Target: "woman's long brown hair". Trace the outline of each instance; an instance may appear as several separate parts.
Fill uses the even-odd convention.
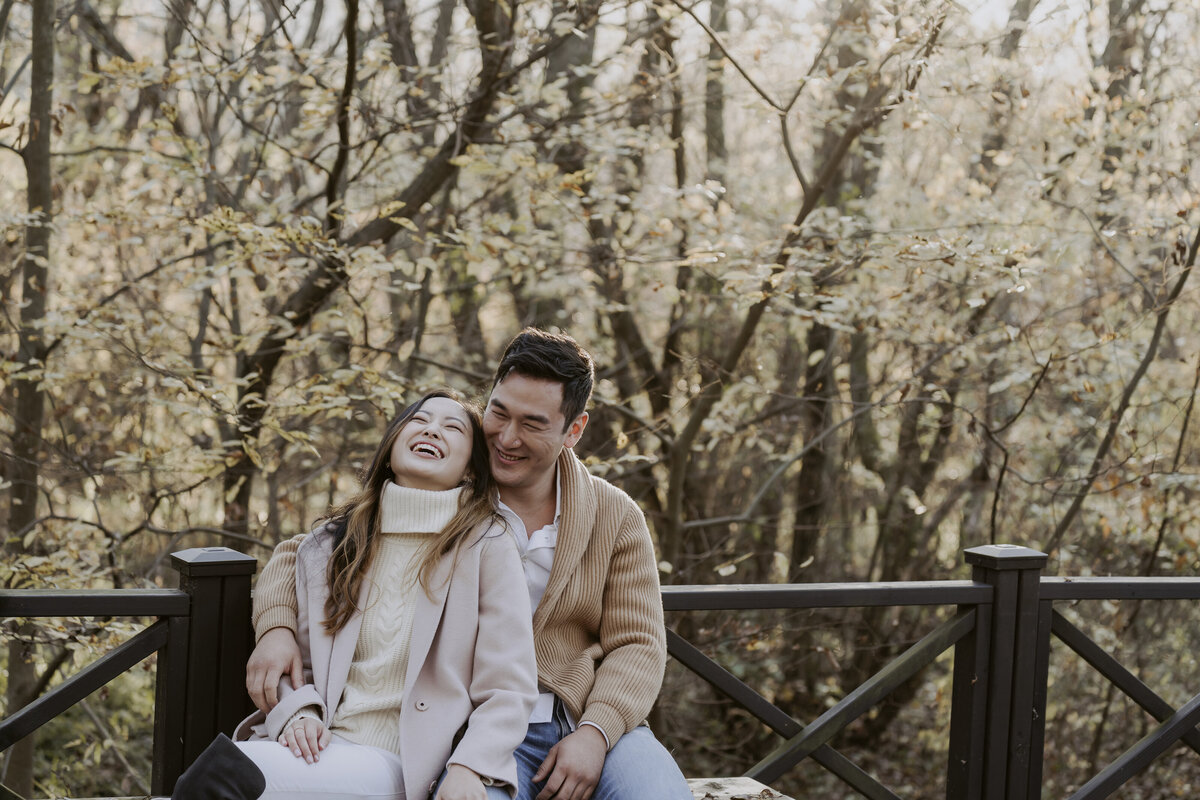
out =
[[[323,624],[327,632],[335,633],[345,625],[356,610],[363,581],[377,549],[380,531],[380,503],[383,489],[392,476],[390,464],[393,446],[405,426],[427,401],[433,398],[448,398],[462,405],[470,421],[472,450],[457,512],[442,530],[428,541],[421,556],[417,573],[422,588],[428,595],[433,572],[443,556],[453,551],[456,559],[458,549],[474,529],[496,517],[495,490],[489,467],[480,411],[451,390],[435,390],[406,408],[389,425],[369,464],[361,476],[362,489],[347,502],[331,511],[322,521],[331,526],[335,541],[327,573],[330,591],[325,605],[326,618]]]

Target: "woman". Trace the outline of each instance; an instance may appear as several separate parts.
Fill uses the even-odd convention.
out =
[[[406,409],[389,427],[365,473],[361,492],[329,515],[297,548],[295,587],[306,684],[295,691],[286,677],[280,684],[281,699],[268,715],[257,712],[238,726],[233,743],[221,736],[176,783],[175,800],[242,800],[284,798],[427,800],[445,769],[436,800],[508,800],[517,779],[513,750],[522,741],[537,689],[529,602],[516,545],[494,513],[494,496],[479,412],[445,391],[435,391]]]

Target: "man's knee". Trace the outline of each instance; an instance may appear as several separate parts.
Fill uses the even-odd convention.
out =
[[[647,727],[641,726],[623,736],[609,752],[594,800],[642,800],[651,796],[659,800],[691,800],[692,794],[674,758]]]

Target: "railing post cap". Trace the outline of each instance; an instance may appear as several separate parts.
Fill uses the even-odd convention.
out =
[[[257,568],[257,561],[254,557],[226,547],[204,547],[185,550],[171,554],[172,563],[181,574],[195,577],[223,575],[253,574]]]
[[[1000,570],[1042,568],[1049,558],[1046,553],[1027,547],[1009,544],[998,544],[969,548],[964,551],[966,562],[971,565]]]

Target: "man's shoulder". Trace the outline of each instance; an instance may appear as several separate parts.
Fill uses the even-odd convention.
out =
[[[572,490],[567,495],[568,503],[575,507],[569,508],[564,507],[564,522],[568,528],[586,528],[588,537],[593,540],[598,532],[607,531],[601,538],[612,541],[628,536],[649,536],[644,515],[640,507],[632,497],[622,489],[604,478],[591,474],[580,460],[571,453],[569,460]]]
[[[614,506],[624,510],[639,510],[637,504],[629,494],[605,478],[592,474],[583,461],[571,451],[567,449],[564,461],[568,469],[568,473],[576,490],[585,496],[579,499],[589,500],[603,506]]]
[[[606,479],[589,473],[590,478],[598,499],[600,503],[616,507],[621,513],[634,512],[641,513],[641,509],[633,498],[624,490]]]

